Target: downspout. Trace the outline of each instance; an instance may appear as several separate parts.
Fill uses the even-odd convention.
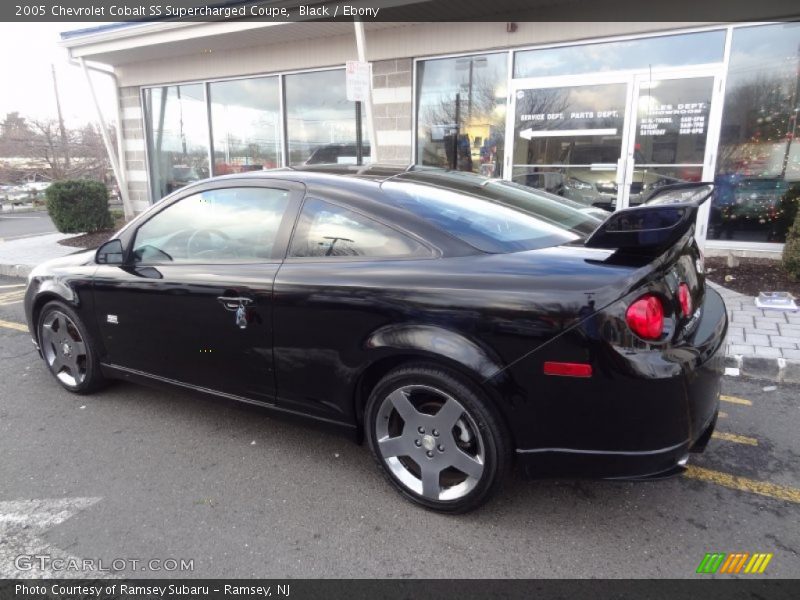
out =
[[[77,61],[70,56],[68,60],[69,63],[82,69],[92,97],[97,117],[100,123],[101,134],[118,186],[123,205],[124,216],[126,220],[133,218],[134,212],[130,199],[125,168],[125,160],[122,113],[120,104],[119,89],[119,82],[116,72],[87,65],[81,56]],[[107,128],[105,119],[101,110],[90,75],[89,70],[110,76],[113,80],[118,128],[117,133],[117,152],[114,152]]]

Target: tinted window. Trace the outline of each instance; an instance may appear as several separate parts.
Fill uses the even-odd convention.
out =
[[[383,184],[387,202],[418,215],[450,234],[485,252],[499,253],[528,250],[573,242],[588,236],[602,221],[588,212],[562,204],[560,198],[516,184],[461,174],[457,177],[447,174],[421,172],[404,175]]]
[[[317,149],[338,145],[348,145],[355,148],[356,134],[355,103],[347,100],[345,69],[292,74],[284,76],[286,131],[289,155],[288,165],[299,165],[309,160]],[[362,112],[362,129],[365,146],[369,143],[367,129],[363,124],[364,116]],[[317,160],[312,162],[328,162],[331,158],[324,161]],[[337,162],[336,157],[331,162]]]
[[[210,103],[214,158],[214,175],[218,175],[273,168],[281,165],[282,146],[280,132],[281,128],[279,86],[278,77],[263,77],[210,83],[208,89]]]
[[[725,31],[715,31],[636,39],[632,40],[595,43],[517,52],[514,59],[514,77],[529,77],[556,76],[581,73],[590,73],[638,68],[691,65],[718,62],[723,59]]]
[[[418,160],[420,164],[473,172],[488,176],[499,177],[503,161],[508,65],[507,53],[419,61],[417,73],[417,96]]]
[[[304,206],[299,224],[293,240],[290,255],[294,257],[350,257],[383,258],[429,255],[427,250],[415,241],[400,233],[371,219],[341,207],[316,199],[309,199]]]
[[[153,199],[157,200],[188,184],[209,177],[207,112],[203,84],[190,84],[146,89],[144,98],[147,123],[147,140],[150,163],[152,192]]]
[[[264,261],[270,259],[275,239],[288,202],[288,192],[284,190],[261,188],[231,188],[207,191],[186,197],[157,214],[140,227],[136,235],[134,250],[135,261],[142,263],[227,263]]]
[[[722,120],[715,182],[715,195],[709,211],[708,237],[714,239],[729,239],[758,242],[784,242],[797,212],[800,193],[800,132],[798,128],[800,79],[800,23],[734,28]]]

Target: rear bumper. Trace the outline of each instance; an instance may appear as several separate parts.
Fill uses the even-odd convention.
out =
[[[727,331],[727,312],[719,294],[708,287],[700,319],[690,336],[682,343],[664,350],[633,354],[614,358],[631,363],[626,377],[603,380],[564,381],[560,402],[575,402],[572,432],[564,436],[573,442],[573,447],[517,448],[518,463],[529,475],[539,477],[568,476],[633,479],[646,479],[681,473],[690,452],[703,452],[714,430],[718,413],[721,378],[724,371],[724,342]],[[590,405],[596,416],[588,427],[585,418],[578,415]],[[590,401],[583,399],[593,393]]]

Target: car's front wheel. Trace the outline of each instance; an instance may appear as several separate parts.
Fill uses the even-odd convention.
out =
[[[92,345],[88,332],[75,311],[60,301],[51,301],[42,308],[38,321],[38,338],[43,358],[50,372],[64,388],[72,392],[84,394],[95,390],[105,382],[101,372],[95,349]]]
[[[427,508],[450,513],[461,513],[480,507],[498,488],[510,465],[511,445],[505,427],[478,389],[465,379],[448,370],[426,365],[417,365],[398,369],[388,374],[373,390],[365,410],[365,426],[368,442],[373,455],[390,482],[407,498]]]

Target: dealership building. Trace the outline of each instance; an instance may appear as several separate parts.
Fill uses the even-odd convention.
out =
[[[698,226],[698,237],[707,238],[706,247],[775,253],[779,249],[800,197],[800,146],[796,141],[800,86],[800,23],[550,22],[495,22],[365,23],[365,53],[372,66],[372,109],[375,137],[364,151],[372,162],[439,166],[503,178],[543,189],[565,199],[612,210],[639,203],[661,185],[682,181],[715,181],[716,200],[705,205]],[[119,113],[105,118],[122,122],[119,167],[130,205],[138,212],[191,181],[214,175],[323,162],[355,161],[356,107],[346,96],[345,62],[358,58],[353,23],[240,21],[124,23],[62,34],[62,44],[74,58],[113,73],[118,87]]]

